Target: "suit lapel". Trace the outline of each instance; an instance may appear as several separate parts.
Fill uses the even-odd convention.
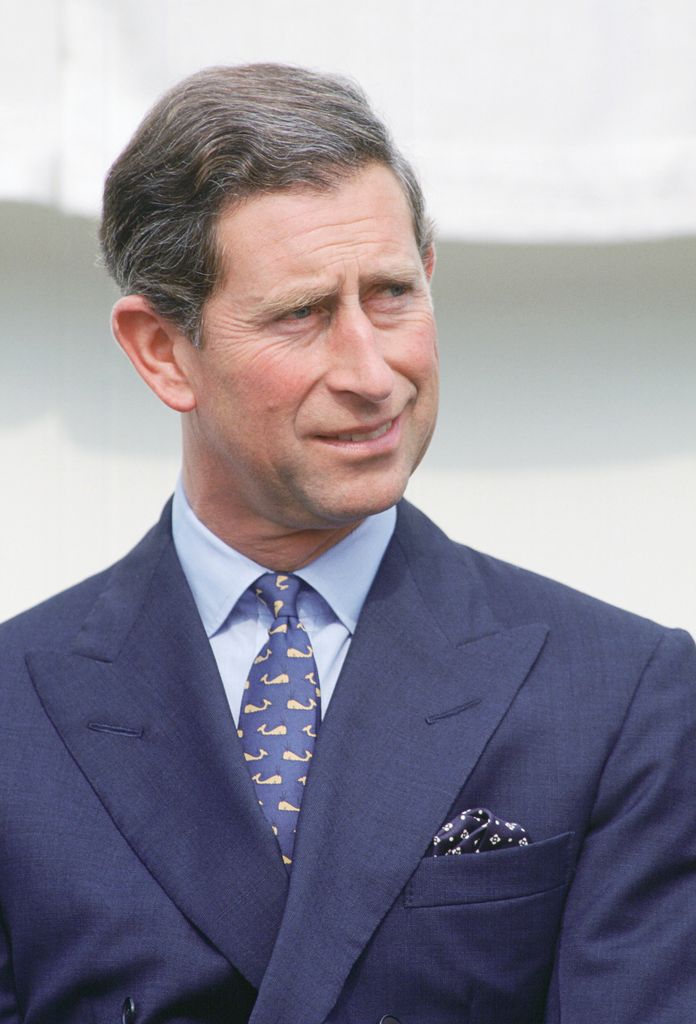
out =
[[[35,652],[27,658],[36,690],[58,733],[131,848],[182,912],[259,991],[252,1024],[320,1024],[331,1010],[353,964],[412,873],[530,669],[544,641],[546,627],[534,625],[501,631],[462,568],[450,572],[454,547],[413,510],[405,509],[365,606],[339,683],[320,732],[303,804],[290,889],[273,838],[257,805],[215,662],[173,548],[167,517],[116,569],[71,650]]]
[[[353,964],[412,873],[530,669],[544,641],[547,628],[535,624],[501,632],[471,592],[471,582],[451,571],[454,548],[434,527],[410,524],[411,510],[401,511],[399,526],[362,613],[341,678],[320,731],[299,824],[291,884],[283,924],[252,1015],[252,1024],[320,1024],[330,1012]],[[458,635],[446,635],[442,628],[458,621]],[[425,545],[413,544],[423,532],[429,533]],[[436,556],[438,545],[447,561],[445,569]],[[432,604],[421,595],[434,595]]]
[[[129,845],[181,911],[258,988],[281,922],[288,882],[274,840],[257,805],[215,662],[173,547],[166,518],[117,569],[70,652],[36,652],[27,659],[37,692],[58,733]]]

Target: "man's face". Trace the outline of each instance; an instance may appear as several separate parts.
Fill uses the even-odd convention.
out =
[[[356,522],[397,502],[430,440],[436,418],[438,383],[436,333],[429,292],[429,274],[417,251],[409,207],[394,174],[382,165],[370,165],[327,193],[308,189],[257,196],[221,215],[217,235],[225,269],[222,284],[204,307],[203,348],[186,352],[187,372],[197,405],[185,418],[187,472],[206,505],[239,517],[240,527],[299,529],[334,527]]]

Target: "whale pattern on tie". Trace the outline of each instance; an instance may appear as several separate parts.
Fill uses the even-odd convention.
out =
[[[246,761],[258,761],[269,755],[267,750],[261,748],[258,754],[254,755],[247,752],[244,753],[244,757]]]
[[[284,863],[289,867],[292,863],[297,822],[321,714],[318,675],[311,641],[297,615],[297,596],[303,584],[298,577],[288,574],[268,573],[258,579],[251,589],[273,616],[267,639],[251,665],[245,686],[238,731],[252,782],[257,789],[258,801],[277,838]],[[262,761],[263,772],[256,763]]]
[[[279,725],[274,728],[269,728],[268,724],[264,722],[263,724],[258,727],[256,731],[265,736],[282,735],[287,735],[287,727],[283,724]]]

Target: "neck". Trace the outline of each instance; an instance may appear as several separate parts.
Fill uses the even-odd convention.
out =
[[[197,518],[214,534],[226,544],[260,565],[278,572],[292,572],[307,565],[345,538],[359,526],[362,520],[325,528],[292,528],[267,520],[260,520],[235,507],[229,502],[211,500],[210,495],[201,495],[184,469],[183,478],[184,488],[188,502]]]
[[[290,573],[307,565],[345,538],[358,526],[358,522],[336,528],[292,531],[274,532],[271,527],[266,534],[253,533],[238,529],[229,532],[223,519],[207,515],[192,504],[193,511],[201,522],[226,544],[260,565],[277,572]]]

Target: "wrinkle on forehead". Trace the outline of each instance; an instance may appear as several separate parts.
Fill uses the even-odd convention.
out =
[[[290,193],[273,193],[249,199],[240,207],[232,207],[219,222],[217,234],[223,272],[219,287],[231,296],[254,302],[286,290],[333,291],[339,283],[359,281],[361,275],[391,275],[393,264],[409,265],[408,276],[412,278],[424,270],[416,242],[410,207],[399,183],[391,171],[377,164],[353,176],[331,191],[302,190]]]
[[[217,222],[220,233],[225,233],[225,225],[235,220],[243,225],[249,213],[255,216],[255,212],[264,207],[269,211],[269,219],[275,227],[282,222],[304,221],[303,207],[308,202],[317,214],[322,207],[327,217],[321,227],[330,228],[350,225],[355,229],[363,222],[368,225],[390,208],[392,216],[402,214],[413,232],[411,207],[401,185],[391,170],[380,164],[369,165],[337,183],[335,187],[328,189],[316,189],[311,187],[254,194],[222,210]],[[371,208],[363,218],[356,207],[364,203],[364,191],[361,186],[366,182],[373,183]],[[339,216],[339,208],[346,199],[346,217]],[[296,232],[296,226],[291,226],[292,233]]]
[[[410,228],[410,222],[406,221],[405,232],[398,237],[385,229],[385,222],[393,223],[393,218],[374,216],[329,221],[309,226],[303,216],[299,213],[288,222],[276,221],[273,234],[254,239],[254,247],[257,253],[263,252],[267,267],[282,263],[293,273],[312,273],[315,266],[318,270],[327,266],[327,260],[333,265],[338,263],[347,264],[388,256],[410,257],[414,262],[420,260],[415,241]],[[235,258],[235,247],[233,243],[228,251],[233,262]]]

